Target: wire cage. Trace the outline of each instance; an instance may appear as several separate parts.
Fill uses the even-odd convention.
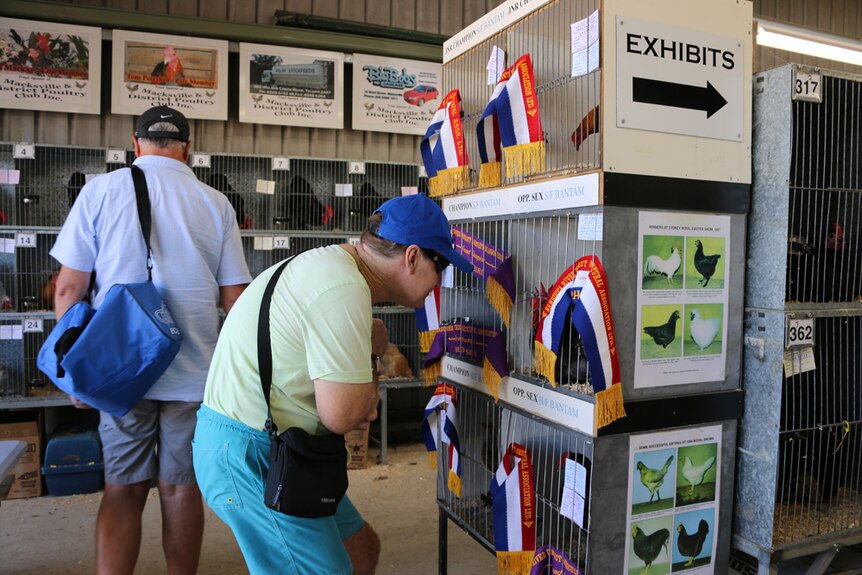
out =
[[[0,407],[13,408],[44,400],[58,399],[62,400],[65,396],[36,366],[37,353],[56,322],[52,318],[41,315],[14,313],[0,316]]]
[[[735,546],[760,560],[761,568],[789,556],[832,551],[835,545],[862,541],[862,471],[860,367],[862,336],[862,267],[859,260],[860,206],[859,142],[862,77],[794,66],[785,66],[756,75],[753,152],[755,164],[747,269],[745,339],[748,349],[744,363],[745,412],[740,430],[740,456],[735,524]],[[794,99],[792,87],[798,73],[820,74],[821,102]],[[791,338],[790,326],[800,322],[806,335],[801,341]]]
[[[462,465],[461,482],[462,490],[460,498],[447,488],[445,481],[438,480],[437,498],[440,505],[455,523],[467,531],[489,551],[494,551],[493,513],[489,488],[493,477],[508,446],[513,443],[523,445],[530,455],[533,476],[535,501],[536,548],[549,544],[561,551],[585,574],[588,561],[589,519],[589,499],[587,499],[580,524],[562,515],[560,511],[564,481],[564,467],[567,459],[572,459],[587,468],[586,491],[590,492],[590,470],[593,457],[593,440],[588,437],[495,402],[488,396],[458,385],[457,390],[459,434],[462,438],[459,456]],[[439,477],[447,477],[449,460],[438,452]]]
[[[489,80],[487,69],[495,46],[505,52],[505,67],[511,66],[523,55],[530,55],[535,79],[535,88],[542,125],[545,154],[542,167],[531,174],[507,174],[506,153],[500,165],[500,181],[504,184],[512,184],[534,179],[598,169],[601,165],[601,117],[599,104],[601,97],[601,68],[574,77],[571,38],[571,26],[573,22],[585,20],[600,8],[601,0],[555,0],[447,63],[443,70],[443,83],[447,90],[458,88],[462,100],[463,126],[470,165],[468,189],[479,187],[480,156],[476,131],[496,84],[497,75]]]

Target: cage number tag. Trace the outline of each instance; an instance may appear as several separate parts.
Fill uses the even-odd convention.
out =
[[[365,166],[365,162],[349,162],[349,174],[358,174],[363,175],[366,173]]]
[[[31,143],[25,143],[23,144],[15,144],[13,152],[13,159],[35,159],[35,145]]]
[[[106,157],[105,162],[110,164],[111,163],[119,163],[126,164],[126,151],[122,149],[108,149],[106,152]]]
[[[273,157],[271,167],[272,171],[290,171],[290,162],[289,158],[285,157]]]
[[[810,318],[800,319],[788,318],[786,326],[786,336],[785,347],[788,348],[806,346],[812,346],[815,344],[814,335],[814,319]]]
[[[199,168],[211,168],[211,156],[208,154],[192,154],[192,167]]]
[[[819,73],[810,73],[797,70],[795,75],[792,99],[820,103],[822,102],[822,96],[821,87],[822,89],[821,76]]]
[[[22,323],[23,333],[43,333],[43,320],[40,318],[25,318]]]
[[[33,248],[37,247],[37,241],[35,233],[16,233],[16,247],[23,248]]]
[[[273,236],[272,241],[272,249],[290,249],[290,240],[289,236]]]

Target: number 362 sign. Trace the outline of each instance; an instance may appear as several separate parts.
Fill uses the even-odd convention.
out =
[[[814,332],[815,319],[811,318],[796,318],[788,317],[786,323],[785,347],[790,348],[806,346],[811,346],[815,345]]]

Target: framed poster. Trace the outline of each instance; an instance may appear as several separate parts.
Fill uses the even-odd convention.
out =
[[[244,43],[240,43],[239,122],[343,129],[344,102],[343,73],[344,55],[339,53]]]
[[[0,106],[5,108],[93,114],[100,114],[101,64],[101,28],[6,18],[0,18]]]
[[[358,130],[423,135],[444,94],[442,84],[442,66],[436,63],[390,58],[360,54],[353,54],[353,83],[352,128]]]
[[[227,120],[227,63],[228,41],[113,30],[112,86],[112,113],[138,115],[155,105],[167,105],[180,111],[189,118],[220,120]]]

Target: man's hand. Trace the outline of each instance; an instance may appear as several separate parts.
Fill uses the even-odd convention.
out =
[[[372,321],[372,327],[371,344],[372,354],[379,356],[383,356],[385,354],[388,347],[388,331],[383,321],[375,317]]]

